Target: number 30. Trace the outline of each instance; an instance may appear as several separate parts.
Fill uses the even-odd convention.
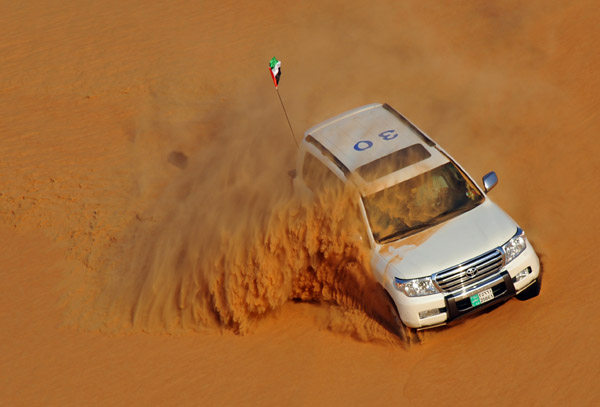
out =
[[[354,149],[357,151],[363,151],[372,147],[374,143],[368,140],[361,140],[354,145]],[[387,130],[377,135],[384,140],[391,140],[397,137],[398,135],[399,134],[394,131],[396,130]]]

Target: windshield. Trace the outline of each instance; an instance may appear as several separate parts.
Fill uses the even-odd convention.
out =
[[[483,201],[483,196],[472,183],[451,161],[443,165],[398,184],[362,198],[374,238],[379,243],[383,243],[401,238],[417,232],[430,226],[435,225],[473,208]]]

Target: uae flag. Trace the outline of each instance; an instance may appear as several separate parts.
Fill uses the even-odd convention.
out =
[[[274,57],[270,60],[269,64],[271,75],[274,82],[276,88],[278,87],[279,79],[280,81],[281,71],[281,61],[279,61]]]

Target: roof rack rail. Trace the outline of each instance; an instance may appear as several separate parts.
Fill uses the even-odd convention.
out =
[[[417,127],[399,112],[385,102],[382,107],[384,108],[393,114],[397,117],[406,125],[414,131],[428,146],[433,147],[437,144],[425,134]]]
[[[329,159],[341,170],[344,175],[348,175],[350,172],[348,168],[336,157],[325,147],[310,134],[306,136],[306,141],[312,144],[325,156]]]

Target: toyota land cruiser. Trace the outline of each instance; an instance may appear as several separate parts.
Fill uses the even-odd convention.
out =
[[[479,187],[461,166],[435,142],[402,115],[387,104],[370,104],[336,116],[308,130],[300,145],[295,182],[315,194],[327,179],[352,188],[364,227],[364,235],[371,250],[371,267],[375,278],[390,295],[404,325],[411,328],[426,328],[441,325],[515,296],[536,296],[540,289],[540,265],[537,255],[522,229],[486,195],[497,183],[496,173],[491,172],[483,177],[483,188]]]

